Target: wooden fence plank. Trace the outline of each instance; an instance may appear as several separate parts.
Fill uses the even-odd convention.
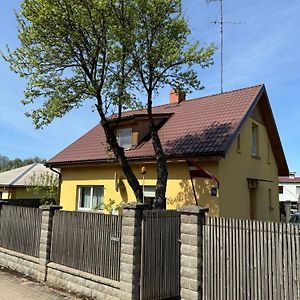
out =
[[[299,239],[300,233],[299,226],[297,226],[296,228],[295,241],[296,239],[295,243],[296,261],[295,263],[296,267],[296,273],[297,291],[297,299],[300,299],[300,244]]]
[[[297,299],[297,285],[296,264],[296,253],[295,249],[296,245],[296,239],[299,239],[299,237],[300,236],[296,235],[296,227],[295,225],[291,225],[291,259],[292,261],[290,267],[292,272],[291,277],[292,275],[292,280],[293,298],[296,299]]]
[[[108,215],[95,213],[56,211],[53,220],[52,244],[51,251],[51,261],[60,264],[86,272],[118,281],[120,274],[120,246],[122,219],[120,216]]]
[[[141,291],[142,299],[162,299],[174,297],[179,297],[180,293],[180,248],[179,244],[180,232],[180,213],[176,211],[161,211],[152,210],[152,211],[143,211],[143,231],[142,235],[143,243],[142,256],[143,268]]]
[[[221,255],[220,262],[221,267],[220,270],[220,282],[221,280],[220,289],[220,299],[225,299],[225,288],[226,274],[225,263],[226,265],[225,247],[226,247],[225,242],[225,219],[221,217],[220,222],[221,229],[220,234],[220,252],[221,250],[220,257]]]
[[[298,226],[269,222],[245,220],[240,220],[206,217],[205,240],[203,244],[203,251],[205,259],[203,273],[205,277],[204,282],[204,294],[203,299],[284,299],[300,299],[300,251],[299,228]]]
[[[275,261],[276,256],[275,245],[275,231],[274,222],[270,222],[270,233],[269,237],[271,240],[271,265],[272,283],[272,287],[271,291],[270,298],[275,300],[277,299],[277,295],[275,294],[276,282],[276,270],[274,265],[276,264],[276,259]]]
[[[3,205],[1,210],[0,227],[0,246],[11,250],[25,254],[30,256],[39,257],[39,253],[40,237],[41,229],[42,211],[37,208],[16,206],[10,205]]]

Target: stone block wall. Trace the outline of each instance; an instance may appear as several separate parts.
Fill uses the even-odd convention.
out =
[[[38,271],[39,263],[39,259],[34,257],[30,256],[20,253],[3,248],[0,248],[0,265],[6,268],[8,268],[29,276],[36,279],[38,278],[39,270]]]
[[[148,206],[144,204],[135,203],[131,203],[124,206],[122,233],[121,239],[120,276],[120,282],[104,278],[54,263],[50,261],[53,216],[56,210],[62,207],[52,205],[39,207],[42,211],[42,218],[40,242],[39,254],[39,258],[32,257],[15,252],[6,249],[0,248],[0,265],[30,276],[40,281],[46,281],[52,286],[61,288],[90,297],[97,299],[139,299],[140,270],[141,268],[141,226],[143,209]]]
[[[57,264],[53,263],[49,263],[47,266],[47,281],[51,286],[62,288],[75,293],[78,293],[84,296],[91,297],[101,300],[114,300],[121,299],[119,296],[119,290],[120,282],[115,281],[77,270]]]
[[[139,203],[128,203],[123,208],[121,243],[120,270],[120,281],[115,281],[50,262],[52,229],[52,223],[55,210],[60,209],[59,206],[43,206],[40,243],[39,258],[29,256],[2,248],[0,248],[0,265],[30,276],[39,280],[48,282],[52,286],[61,288],[90,297],[97,299],[104,299],[140,300],[141,262],[141,242],[143,210],[147,209],[147,205]],[[179,209],[181,216],[181,268],[180,272],[181,282],[181,299],[191,300],[202,299],[202,272],[203,256],[202,251],[204,216],[207,210],[197,206],[190,206]]]
[[[202,273],[203,255],[202,251],[203,233],[203,228],[205,217],[205,213],[209,210],[196,206],[189,206],[179,209],[181,216],[181,267],[180,271],[181,285],[181,300],[195,300],[202,299]]]
[[[149,206],[141,203],[130,203],[123,206],[123,215],[122,230],[121,241],[122,239],[121,248],[120,282],[120,299],[126,299],[131,300],[140,299],[140,283],[141,261],[141,231],[143,210]]]

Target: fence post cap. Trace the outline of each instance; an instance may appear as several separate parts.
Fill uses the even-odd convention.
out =
[[[141,210],[148,209],[149,207],[149,205],[144,203],[136,202],[131,202],[129,203],[128,203],[121,205],[122,208],[126,210]]]
[[[204,208],[199,206],[193,205],[187,205],[189,206],[185,206],[177,209],[178,212],[188,214],[203,214],[209,211],[209,208]]]
[[[62,209],[62,206],[58,205],[42,205],[38,208],[45,211],[52,211]]]
[[[0,200],[0,205],[7,204],[9,204],[9,201],[7,200]]]

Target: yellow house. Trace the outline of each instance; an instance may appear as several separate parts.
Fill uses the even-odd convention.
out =
[[[167,208],[171,209],[188,204],[196,204],[210,209],[209,213],[215,216],[279,221],[278,176],[288,175],[288,168],[264,84],[242,89],[192,100],[185,100],[184,96],[171,93],[169,104],[158,106],[153,109],[162,145],[168,160]],[[60,203],[65,210],[91,210],[98,204],[113,202],[118,203],[135,201],[134,194],[121,170],[107,146],[102,125],[98,125],[55,156],[45,164],[49,167],[61,168]],[[145,110],[137,110],[125,113],[116,128],[119,143],[124,147],[128,159],[144,191],[145,202],[150,203],[154,197],[156,181],[156,166]],[[141,167],[146,167],[146,174],[141,174]]]
[[[57,176],[57,174],[50,170],[46,168],[43,164],[35,163],[28,165],[0,173],[0,200],[35,199],[40,199],[41,195],[36,194],[27,190],[27,186],[32,183],[33,176],[39,177],[41,175],[47,173]]]

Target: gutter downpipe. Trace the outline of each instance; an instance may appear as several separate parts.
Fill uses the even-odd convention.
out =
[[[61,172],[60,172],[55,169],[52,169],[54,168],[50,166],[52,165],[44,165],[48,168],[55,173],[57,173],[59,178],[58,187],[58,201],[57,205],[60,205],[60,201],[61,189]]]

